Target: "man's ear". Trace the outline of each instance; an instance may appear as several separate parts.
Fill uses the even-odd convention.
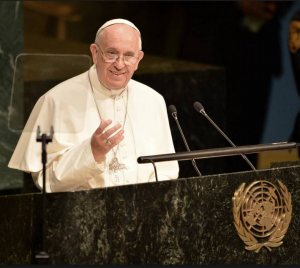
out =
[[[139,51],[139,57],[138,55],[139,58],[135,66],[135,72],[138,68],[139,62],[143,59],[144,55],[144,52],[143,51]]]
[[[96,64],[97,62],[98,49],[95,43],[92,43],[90,46],[90,50],[92,55],[93,63]]]

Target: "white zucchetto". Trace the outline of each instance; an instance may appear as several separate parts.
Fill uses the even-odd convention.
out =
[[[105,23],[101,26],[97,32],[96,37],[97,37],[100,32],[105,28],[111,25],[116,24],[125,24],[130,26],[136,30],[140,35],[140,32],[136,26],[131,22],[127,20],[123,19],[112,19],[114,20],[110,20]]]

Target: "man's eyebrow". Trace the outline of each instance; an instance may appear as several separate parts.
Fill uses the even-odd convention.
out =
[[[108,50],[113,50],[117,52],[119,52],[118,49],[117,49],[114,47],[109,47],[105,50],[107,51]],[[124,53],[124,54],[129,53],[135,54],[134,51],[130,50],[129,50],[125,52]]]

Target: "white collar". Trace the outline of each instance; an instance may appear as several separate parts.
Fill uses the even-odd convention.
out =
[[[90,68],[89,73],[90,71],[90,76],[93,88],[105,95],[110,97],[111,96],[116,95],[120,95],[120,96],[124,94],[126,87],[123,88],[118,90],[111,90],[104,86],[104,84],[99,81],[96,68],[96,65],[94,65]]]

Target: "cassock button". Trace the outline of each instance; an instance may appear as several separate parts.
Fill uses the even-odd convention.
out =
[[[125,155],[123,155],[122,158],[124,159],[128,156]]]
[[[123,148],[126,144],[125,143],[121,143],[121,145]]]
[[[119,107],[117,107],[117,111],[120,111],[122,109]]]

